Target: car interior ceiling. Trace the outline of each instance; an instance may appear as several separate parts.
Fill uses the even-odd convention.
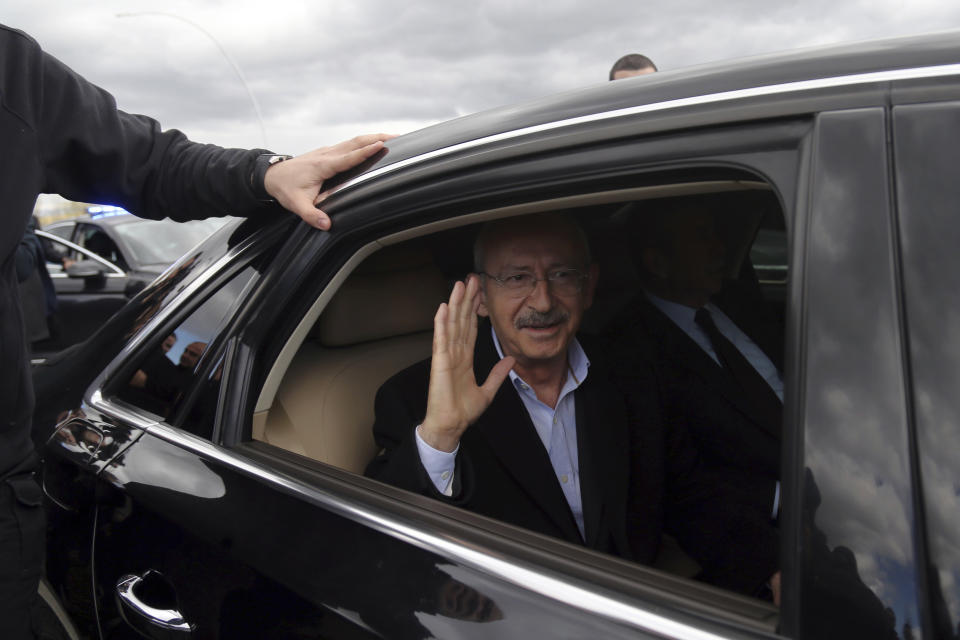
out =
[[[785,282],[775,294],[761,290],[748,255],[760,227],[783,228],[783,217],[775,192],[763,182],[676,184],[578,200],[570,206],[554,201],[469,216],[470,224],[449,220],[442,223],[448,228],[424,228],[385,238],[358,251],[323,292],[289,340],[263,386],[253,419],[253,439],[359,474],[377,453],[372,433],[375,392],[391,375],[430,356],[434,315],[439,304],[447,299],[453,283],[472,271],[472,242],[480,223],[514,213],[565,210],[578,220],[590,239],[594,259],[601,271],[594,302],[584,319],[582,331],[597,333],[639,290],[639,278],[634,262],[637,217],[675,198],[696,198],[717,213],[718,228],[728,252],[727,277],[745,280],[757,288],[758,298],[782,319]],[[660,568],[688,577],[696,572],[696,565],[677,548],[666,552]]]

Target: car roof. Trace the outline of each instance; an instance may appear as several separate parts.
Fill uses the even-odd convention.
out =
[[[506,137],[517,137],[562,123],[576,124],[602,113],[604,117],[616,117],[639,111],[714,103],[727,99],[762,101],[784,103],[782,95],[793,90],[818,90],[823,94],[856,84],[889,89],[889,82],[919,74],[959,75],[960,68],[960,30],[927,35],[812,48],[700,65],[612,82],[607,81],[575,90],[510,106],[501,107],[437,124],[391,140],[386,153],[359,169],[339,178],[343,190],[424,159],[455,153],[463,148],[483,142],[496,142]]]

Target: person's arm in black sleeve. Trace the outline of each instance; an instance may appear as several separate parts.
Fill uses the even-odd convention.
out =
[[[440,493],[437,486],[431,487],[439,495],[462,498],[457,476],[465,477],[469,472],[470,465],[459,446],[464,433],[486,411],[515,361],[509,355],[493,366],[482,385],[477,384],[474,362],[478,323],[477,312],[479,305],[479,277],[470,274],[464,282],[456,282],[446,303],[442,303],[434,317],[434,334],[431,359],[417,366],[416,382],[404,388],[403,381],[415,379],[402,375],[388,382],[378,393],[375,436],[385,451],[381,465],[388,466],[390,457],[406,460],[414,458],[430,485],[434,482],[422,464],[416,441],[418,436],[426,447],[443,456],[456,455],[453,484],[444,487],[446,493]],[[403,403],[410,398],[416,403],[414,410],[402,411],[389,408]],[[403,470],[403,477],[408,480],[414,476],[411,462]],[[441,476],[449,471],[445,460]],[[374,468],[367,471],[385,473]],[[385,481],[398,483],[385,477]]]
[[[314,206],[324,198],[323,182],[380,152],[389,136],[381,134],[362,136],[272,165],[265,171],[256,171],[259,157],[270,152],[263,150],[226,149],[213,145],[191,142],[177,130],[162,131],[159,124],[149,117],[119,112],[113,97],[40,49],[39,45],[23,33],[8,30],[18,35],[12,40],[10,63],[15,69],[5,74],[5,106],[15,114],[34,138],[43,173],[39,191],[57,193],[69,199],[117,204],[142,217],[182,220],[229,215],[247,215],[264,207],[264,193],[317,228],[327,229],[331,225],[328,216]]]
[[[666,527],[679,541],[684,550],[694,556],[704,569],[702,578],[710,583],[749,595],[758,595],[779,568],[779,532],[770,520],[736,499],[736,489],[724,478],[703,469],[697,452],[680,424],[668,424],[666,433],[668,473],[666,511]]]
[[[650,509],[649,498],[658,494],[656,487],[662,483],[664,529],[676,538],[685,552],[694,557],[704,570],[701,577],[711,583],[750,595],[757,595],[778,568],[779,536],[775,527],[741,504],[725,480],[706,472],[682,422],[675,416],[664,416],[655,369],[638,357],[617,369],[617,382],[626,397],[632,426],[631,449],[634,465],[647,465],[643,473],[636,474],[631,489],[631,513],[648,514]],[[659,464],[663,465],[661,478],[650,468]],[[646,530],[640,525],[632,527],[640,532]],[[635,547],[645,547],[635,541]]]
[[[178,130],[161,131],[159,123],[145,116],[129,114],[118,110],[112,95],[82,78],[58,60],[36,49],[25,73],[42,78],[35,100],[36,128],[46,169],[45,190],[75,200],[118,204],[142,217],[183,220],[201,217],[248,214],[263,205],[255,196],[250,180],[257,156],[268,151],[229,149],[191,142]]]
[[[425,411],[426,399],[426,384],[418,384],[429,372],[429,365],[421,362],[393,377],[381,386],[375,397],[375,421],[373,427],[374,440],[378,448],[378,454],[367,466],[365,475],[395,486],[420,493],[425,493],[431,484],[420,462],[413,430],[422,420]]]

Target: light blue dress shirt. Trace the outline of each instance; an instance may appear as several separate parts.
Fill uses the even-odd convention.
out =
[[[768,384],[783,403],[783,383],[782,378],[776,367],[761,349],[727,316],[715,305],[708,303],[704,306],[710,313],[718,329],[740,352]],[[655,296],[649,292],[645,292],[649,300],[719,365],[721,364],[708,335],[695,321],[696,309]],[[771,517],[776,518],[779,510],[780,492],[779,480],[776,484]]]
[[[509,378],[531,418],[533,424],[546,450],[563,493],[572,511],[582,537],[585,537],[578,458],[575,400],[574,392],[586,378],[590,362],[579,343],[575,338],[568,347],[568,357],[569,369],[555,409],[540,401],[532,388],[513,371],[509,371]],[[438,491],[446,495],[451,495],[457,449],[449,453],[436,450],[423,441],[417,430],[416,441],[420,457],[424,467]],[[499,356],[504,357],[498,338],[491,327],[494,344]]]

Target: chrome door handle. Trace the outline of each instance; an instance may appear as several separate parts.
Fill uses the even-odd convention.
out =
[[[131,627],[148,637],[163,640],[170,638],[185,638],[190,636],[196,627],[187,621],[177,609],[163,609],[152,606],[143,601],[137,594],[138,587],[149,581],[159,581],[169,589],[169,583],[157,572],[149,570],[141,576],[130,574],[122,576],[118,581],[116,587],[116,596],[122,616]]]

